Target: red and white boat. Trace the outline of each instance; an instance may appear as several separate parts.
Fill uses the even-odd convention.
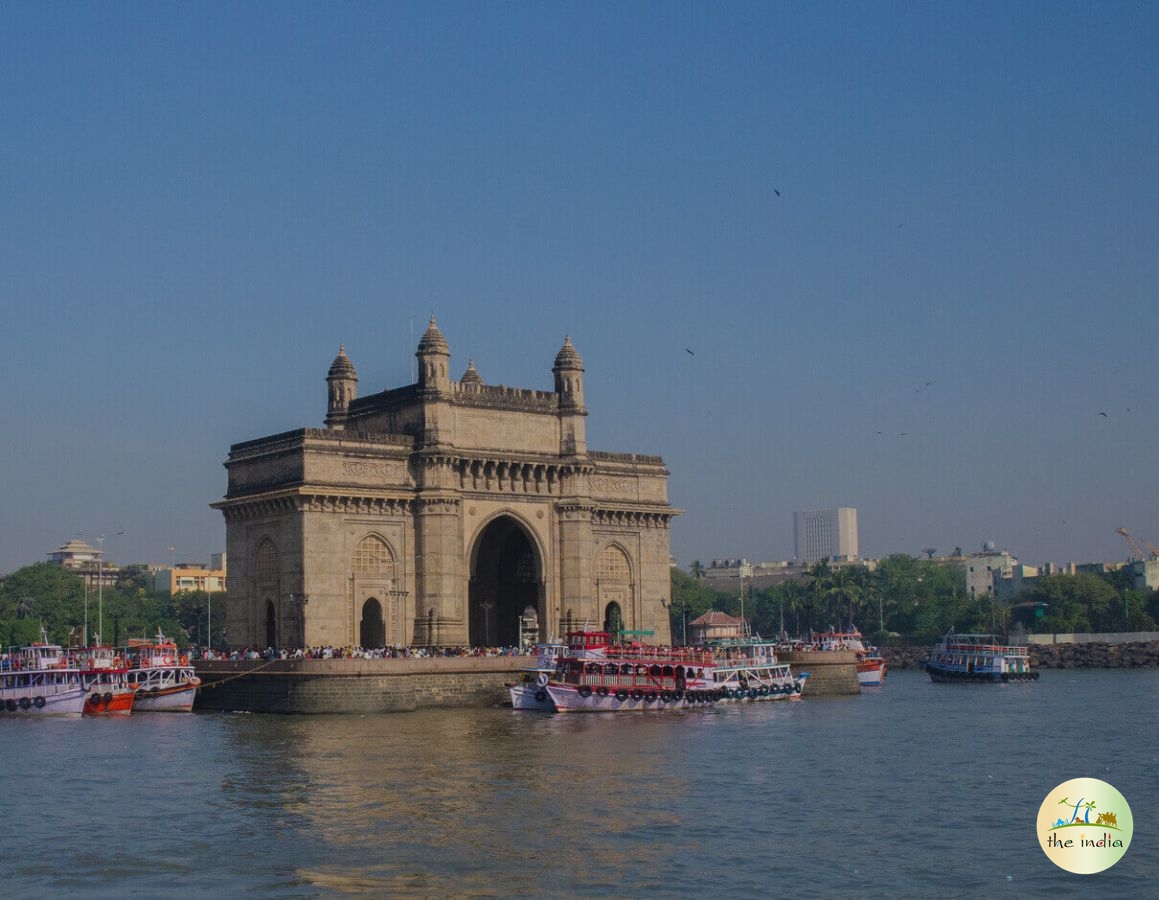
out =
[[[559,660],[555,674],[551,676],[544,687],[557,712],[605,712],[673,710],[711,704],[726,698],[725,689],[717,687],[714,680],[714,659],[711,652],[694,648],[670,648],[633,644],[613,644],[609,633],[583,631],[568,633],[568,653]]]
[[[176,643],[160,634],[153,640],[130,639],[125,654],[127,664],[126,681],[135,692],[135,710],[139,712],[191,712],[197,689],[201,683],[187,656],[181,653]]]
[[[25,646],[0,654],[0,718],[16,715],[80,715],[83,709],[86,693],[80,674],[66,652],[58,645],[42,642]]]
[[[858,629],[851,628],[847,631],[812,632],[810,639],[814,650],[852,650],[857,656],[857,671],[859,686],[864,687],[879,686],[883,684],[887,671],[887,664],[876,648],[867,644]]]
[[[85,687],[86,693],[83,709],[83,715],[128,715],[133,711],[135,693],[127,678],[127,670],[124,658],[112,648],[97,646],[78,652],[76,659],[82,683]]]

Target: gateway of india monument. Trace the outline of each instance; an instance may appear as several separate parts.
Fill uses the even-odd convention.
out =
[[[213,506],[225,515],[230,573],[226,629],[231,647],[364,646],[510,646],[558,638],[573,628],[652,632],[649,641],[670,642],[669,529],[676,511],[667,500],[667,471],[661,457],[589,450],[585,439],[584,364],[568,336],[553,361],[554,391],[486,385],[471,361],[458,382],[449,378],[450,350],[433,317],[417,347],[418,382],[358,397],[356,368],[341,348],[329,370],[325,428],[305,428],[235,444],[228,453],[228,494]]]

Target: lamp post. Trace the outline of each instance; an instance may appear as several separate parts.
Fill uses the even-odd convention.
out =
[[[212,648],[211,613],[212,591],[211,592],[210,576],[207,576],[206,581],[207,603],[207,634],[206,647]]]
[[[102,533],[97,537],[98,545],[98,570],[97,574],[98,580],[98,625],[97,640],[98,644],[103,643],[103,591],[104,571],[103,542],[106,538],[106,535]],[[124,530],[115,533],[113,536],[124,535]]]
[[[98,569],[97,573],[98,581],[98,622],[97,643],[99,646],[103,638],[103,542],[105,537],[102,533],[98,538]]]
[[[304,633],[304,611],[309,599],[308,595],[304,593],[290,593],[289,599],[296,612],[296,620],[298,629],[299,645],[303,650],[305,648]]]
[[[91,561],[89,567],[89,569],[84,580],[84,623],[82,641],[83,639],[83,647],[88,648],[88,604],[89,584],[91,577]]]

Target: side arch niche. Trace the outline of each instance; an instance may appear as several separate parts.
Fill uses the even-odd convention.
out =
[[[355,635],[359,645],[365,649],[379,649],[402,641],[403,627],[402,595],[397,589],[397,557],[386,540],[373,532],[362,537],[354,547],[351,562],[351,591],[353,598],[353,611],[356,624]]]

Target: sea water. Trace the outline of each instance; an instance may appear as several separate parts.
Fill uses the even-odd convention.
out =
[[[858,696],[725,706],[670,713],[556,715],[500,709],[462,709],[361,716],[281,716],[234,714],[140,714],[127,718],[41,719],[18,715],[0,722],[5,776],[0,802],[3,836],[0,887],[5,896],[144,896],[687,897],[961,897],[1156,896],[1159,890],[1155,821],[1159,800],[1159,671],[1045,671],[1037,683],[935,685],[922,673],[899,672]],[[1036,834],[1037,809],[1054,786],[1083,775],[1112,783],[1130,802],[1136,826],[1123,861],[1097,875],[1072,875],[1047,860]]]

